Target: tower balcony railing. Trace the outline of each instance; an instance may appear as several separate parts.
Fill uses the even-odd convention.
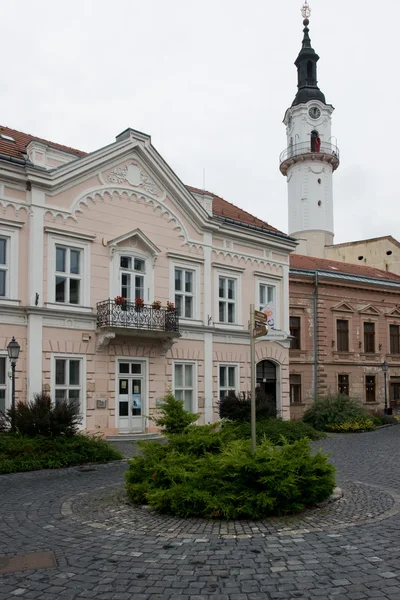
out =
[[[282,174],[286,175],[288,169],[291,165],[304,160],[315,160],[330,163],[334,171],[339,167],[340,157],[338,147],[328,142],[322,142],[318,144],[316,140],[311,140],[313,141],[295,144],[288,147],[280,154],[280,169]]]
[[[173,308],[163,307],[155,308],[151,305],[144,305],[138,306],[137,303],[126,301],[121,304],[117,303],[115,299],[108,299],[97,303],[97,326],[99,329],[108,328],[112,329],[116,328],[140,332],[158,332],[172,335],[176,334],[179,338],[179,316],[177,311]]]

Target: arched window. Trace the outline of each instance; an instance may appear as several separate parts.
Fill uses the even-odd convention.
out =
[[[311,152],[320,152],[320,148],[321,142],[318,131],[314,129],[311,133]]]
[[[313,63],[310,59],[308,62],[307,60],[307,83],[309,83],[310,84],[313,79]]]

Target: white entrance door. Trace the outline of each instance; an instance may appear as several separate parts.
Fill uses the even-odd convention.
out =
[[[146,396],[145,383],[145,362],[133,361],[119,361],[118,366],[118,404],[117,408],[118,412],[118,428],[121,433],[125,433],[140,432],[144,430],[144,408]]]

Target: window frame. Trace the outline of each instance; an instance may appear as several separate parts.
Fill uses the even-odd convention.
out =
[[[86,428],[87,397],[86,399],[87,387],[86,383],[87,381],[87,362],[86,355],[82,354],[62,353],[51,353],[51,395],[53,403],[55,403],[56,395],[56,388],[61,386],[56,386],[56,360],[79,360],[81,363],[80,373],[81,381],[80,387],[81,391],[81,397],[80,402],[82,421],[79,427],[81,430]]]
[[[191,323],[195,322],[202,323],[200,311],[201,281],[201,275],[200,264],[192,262],[188,258],[188,261],[182,260],[170,260],[170,283],[169,290],[170,300],[175,303],[176,307],[175,298],[176,293],[175,284],[175,269],[180,269],[183,271],[191,271],[193,274],[193,293],[191,294],[193,299],[192,306],[192,310],[193,312],[192,317],[179,316],[180,322],[186,322]],[[185,292],[181,292],[182,296],[185,297]]]
[[[366,374],[365,377],[364,383],[365,403],[368,404],[372,404],[376,403],[376,375],[372,374]],[[368,401],[368,395],[367,386],[372,384],[370,383],[372,382],[368,383],[367,380],[369,378],[373,378],[373,401]]]
[[[124,270],[120,266],[122,256],[130,257],[134,260],[136,258],[145,261],[144,286],[144,303],[149,304],[154,299],[154,267],[155,257],[145,251],[134,248],[131,246],[117,246],[111,249],[111,257],[112,259],[110,273],[110,282],[109,297],[114,299],[117,295],[121,295],[122,279],[121,274]],[[135,272],[139,275],[139,271]],[[130,273],[135,273],[134,270]]]
[[[400,325],[396,323],[390,323],[389,326],[389,353],[392,355],[399,355],[400,353]],[[392,340],[397,338],[397,346],[396,350],[398,351],[393,351]],[[397,335],[392,335],[391,330],[392,326],[397,328]]]
[[[78,238],[52,234],[48,233],[48,270],[47,277],[48,281],[47,292],[47,304],[50,304],[52,308],[57,307],[57,309],[66,311],[77,310],[81,310],[91,311],[90,300],[90,289],[91,285],[90,270],[90,243],[82,241]],[[55,286],[56,276],[56,250],[57,246],[81,251],[81,270],[80,279],[81,283],[80,292],[80,304],[73,304],[60,302],[56,302]]]
[[[350,396],[350,378],[348,373],[338,373],[337,378],[337,386],[338,394],[346,396]],[[347,387],[347,392],[340,391],[342,387]],[[340,378],[347,378],[347,382],[342,382],[341,383]]]
[[[187,389],[191,389],[193,393],[192,402],[192,407],[191,411],[197,414],[198,410],[198,368],[197,361],[187,360],[174,360],[172,364],[172,386],[174,397],[176,390],[176,384],[175,369],[177,365],[187,365],[192,366],[193,371],[192,372],[193,379],[192,388],[188,388],[185,386],[179,386],[179,389],[186,391]]]
[[[363,353],[366,354],[372,354],[376,353],[376,322],[374,321],[363,321]],[[366,336],[366,335],[373,336],[373,350],[371,350],[367,349]],[[373,325],[373,333],[367,334],[366,333],[365,329],[366,325]]]
[[[0,237],[6,239],[6,270],[5,268],[6,274],[5,280],[6,292],[5,296],[0,296],[0,302],[3,304],[14,304],[18,303],[18,289],[19,267],[19,230],[24,224],[16,224],[15,227],[4,225],[0,221]]]
[[[339,352],[349,352],[350,346],[350,329],[349,324],[350,326],[349,320],[341,317],[337,317],[339,318],[336,318],[336,350]],[[339,346],[341,346],[340,341],[342,341],[342,336],[338,334],[343,334],[345,333],[347,334],[346,345],[345,343],[346,350]],[[343,322],[347,323],[347,329],[345,330],[339,330],[339,322]]]
[[[301,316],[297,315],[289,315],[289,332],[291,337],[290,342],[290,350],[300,350],[302,349],[301,338],[301,333],[302,329],[301,324]],[[291,321],[292,317],[294,319],[298,319],[299,324],[298,327],[294,327],[294,329],[291,325]],[[292,348],[292,344],[295,339],[298,343],[298,346]],[[298,331],[298,335],[297,337],[292,335],[292,330]]]
[[[142,291],[143,290],[142,295],[137,297],[142,299],[145,303],[149,303],[149,290],[147,285],[148,279],[148,261],[144,257],[129,253],[120,253],[118,265],[119,273],[118,272],[119,287],[118,294],[126,298],[128,302],[135,302],[136,296],[136,277],[141,277],[143,281]],[[122,277],[125,275],[129,276],[130,280],[130,296],[122,294]],[[121,258],[130,258],[133,266],[129,268],[121,266]],[[135,262],[135,259],[140,260],[144,262],[144,271],[136,270],[134,266]]]
[[[221,389],[221,384],[220,369],[226,367],[224,368],[235,367],[235,387],[233,388],[230,386],[224,386],[224,390],[227,392],[234,390],[236,394],[240,394],[240,363],[236,362],[221,362],[217,364],[217,385],[218,403],[221,399],[220,395]]]
[[[220,328],[228,329],[231,328],[243,328],[242,301],[242,271],[230,270],[228,266],[226,269],[218,268],[214,268],[214,324]],[[235,280],[236,284],[235,315],[235,321],[231,323],[219,320],[219,306],[220,302],[219,293],[219,277]]]
[[[302,403],[302,374],[298,373],[290,373],[289,376],[289,390],[290,406],[294,406],[303,404]],[[296,388],[299,396],[299,401],[292,401],[292,394],[293,388]],[[297,377],[301,380],[300,381],[299,383],[292,383],[291,381],[291,377]]]
[[[6,409],[10,408],[11,404],[10,400],[11,387],[9,383],[9,378],[8,373],[9,369],[7,368],[9,364],[8,353],[5,351],[0,351],[0,360],[4,359],[5,361],[5,382],[3,385],[0,381],[0,389],[1,391],[5,390],[5,409]]]
[[[257,274],[255,284],[255,297],[256,301],[255,303],[257,310],[261,310],[260,295],[260,288],[263,284],[263,286],[270,287],[274,289],[274,298],[273,302],[274,308],[274,325],[273,329],[280,331],[282,330],[281,313],[280,309],[281,299],[281,290],[282,278],[276,278],[268,276],[263,277]]]
[[[55,247],[56,255],[55,286],[57,286],[57,278],[64,277],[66,282],[65,297],[68,297],[68,301],[64,302],[57,301],[57,294],[55,290],[55,303],[70,306],[81,306],[82,290],[83,253],[81,249],[69,246],[58,244]],[[79,302],[75,303],[71,303],[70,282],[72,280],[79,281]],[[65,250],[65,271],[57,271],[57,250],[60,249]],[[71,273],[71,252],[79,252],[79,274]]]

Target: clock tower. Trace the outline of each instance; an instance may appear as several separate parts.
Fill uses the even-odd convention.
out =
[[[287,177],[288,191],[289,234],[299,240],[298,253],[324,258],[324,246],[333,244],[334,231],[333,222],[333,202],[332,179],[333,173],[339,165],[339,153],[335,139],[331,133],[331,117],[334,109],[332,105],[326,103],[325,96],[319,88],[317,80],[317,64],[319,57],[312,47],[308,27],[311,12],[307,0],[302,8],[304,35],[300,52],[295,62],[298,73],[298,90],[291,106],[287,110],[283,121],[286,126],[287,148],[280,154],[280,172]]]

